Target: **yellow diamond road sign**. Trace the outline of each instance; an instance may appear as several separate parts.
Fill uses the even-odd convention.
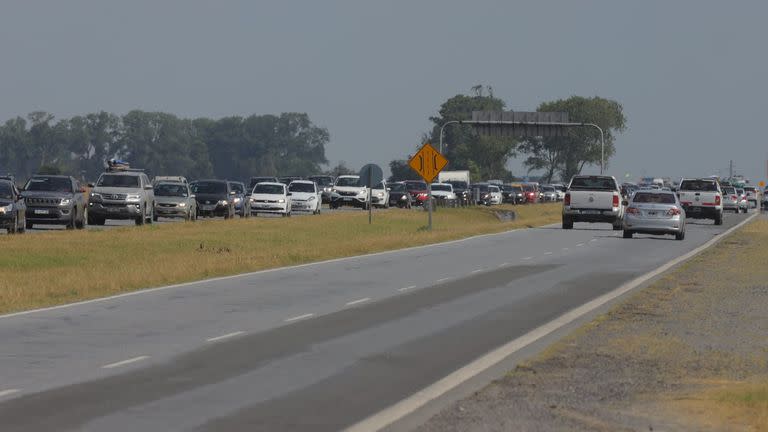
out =
[[[438,174],[447,164],[448,160],[433,147],[429,143],[425,143],[421,149],[410,159],[409,166],[419,174],[426,182],[430,183],[434,181]]]

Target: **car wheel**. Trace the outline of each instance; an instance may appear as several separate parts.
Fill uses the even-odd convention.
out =
[[[33,223],[28,221],[26,221],[26,229],[29,230],[33,229]]]
[[[623,226],[623,225],[621,220],[617,220],[619,221],[614,222],[612,226],[613,230],[616,231],[622,230]]]
[[[563,217],[562,220],[562,229],[573,229],[574,223],[572,219],[571,218]]]
[[[723,221],[723,217],[722,213],[716,216],[714,222],[715,225],[722,225]]]
[[[292,213],[293,212],[288,212],[287,215],[287,217],[291,217]]]
[[[623,233],[623,238],[628,239],[634,238],[633,237],[633,232],[628,230],[624,230]]]
[[[152,219],[154,222],[158,222],[158,216],[155,214],[152,215]]]
[[[24,233],[26,230],[26,219],[25,215],[22,215],[22,217],[18,226],[17,231],[19,233]]]
[[[155,221],[157,221],[157,219],[154,212],[154,204],[153,204],[150,211],[151,212],[149,216],[146,218],[146,222],[149,224],[151,224]]]
[[[143,208],[140,215],[135,219],[135,223],[137,226],[141,226],[145,224],[145,214],[146,210],[147,209]]]
[[[71,230],[75,229],[76,221],[76,212],[74,213],[73,213],[70,219],[66,225],[65,228],[67,230]]]
[[[18,215],[13,221],[13,223],[8,226],[7,230],[7,234],[15,234],[17,230],[18,224]]]
[[[685,236],[685,232],[684,230],[680,232],[675,234],[675,236],[676,240],[680,241],[684,240]]]

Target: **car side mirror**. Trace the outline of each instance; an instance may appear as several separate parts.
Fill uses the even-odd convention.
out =
[[[197,197],[193,194],[192,193],[189,197],[193,199],[194,199]]]
[[[292,196],[292,194],[293,193],[289,192],[285,195],[288,196]]]
[[[387,191],[391,191],[391,188],[386,188]]]
[[[625,201],[622,201],[622,205],[624,206],[628,206],[629,204],[627,200],[623,200]]]
[[[143,188],[146,190],[154,190],[153,186],[151,185],[147,185]]]
[[[89,188],[95,188],[95,185],[93,183],[89,183],[87,184]]]

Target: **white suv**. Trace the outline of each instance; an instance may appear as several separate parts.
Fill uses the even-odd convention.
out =
[[[330,208],[334,209],[344,205],[359,207],[367,209],[368,201],[368,188],[359,184],[360,177],[356,175],[344,175],[338,177],[332,190],[331,197]]]

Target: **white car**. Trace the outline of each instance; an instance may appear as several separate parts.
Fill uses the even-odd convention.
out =
[[[431,186],[432,196],[437,199],[443,199],[441,200],[451,201],[456,200],[457,197],[453,190],[452,184],[448,183],[433,183],[429,186]]]
[[[503,196],[501,190],[498,186],[494,185],[489,185],[490,199],[490,204],[493,205],[498,205],[502,204],[503,200]]]
[[[371,189],[372,199],[372,205],[376,207],[389,208],[389,199],[390,193],[385,181],[383,181]]]
[[[321,209],[322,193],[318,188],[314,181],[304,180],[294,180],[289,184],[288,189],[290,193],[292,211],[297,211],[310,212],[313,214],[320,214]]]
[[[360,185],[359,182],[360,178],[356,175],[342,175],[337,178],[331,194],[330,208],[334,209],[344,205],[359,207],[367,209],[368,203],[368,188]]]
[[[255,217],[259,213],[269,213],[280,214],[284,217],[290,217],[292,205],[291,198],[287,185],[280,183],[265,182],[263,183],[257,183],[254,187],[251,194],[251,212]]]

